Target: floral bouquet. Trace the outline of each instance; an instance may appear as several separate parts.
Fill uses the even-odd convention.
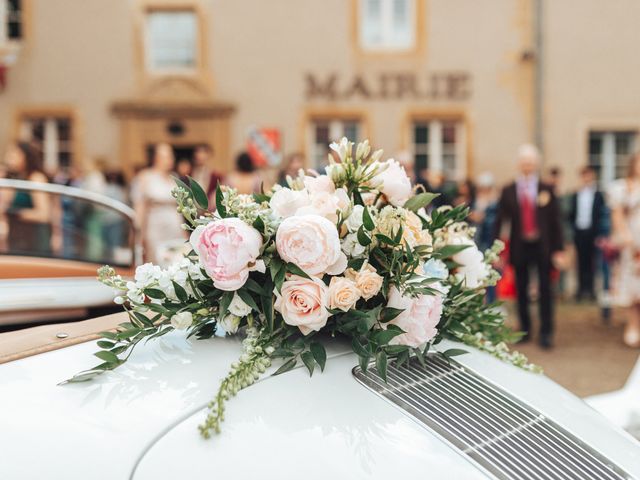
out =
[[[413,186],[403,167],[393,159],[382,161],[380,149],[372,153],[367,140],[355,146],[344,137],[333,149],[325,174],[300,172],[296,178],[287,177],[288,187],[276,186],[268,192],[245,196],[218,184],[214,208],[209,207],[206,193],[191,179],[188,184],[178,181],[173,193],[190,235],[188,252],[181,261],[164,269],[151,264],[139,266],[134,281],[126,281],[106,265],[99,270],[99,280],[118,291],[115,302],[124,306],[131,320],[112,332],[104,332],[98,346],[102,349],[95,354],[103,363],[70,379],[82,382],[124,363],[140,340],[159,337],[177,328],[199,339],[244,334],[243,352],[221,383],[200,431],[205,438],[220,430],[226,401],[259,378],[276,358],[281,364],[274,374],[284,373],[302,362],[310,374],[325,367],[326,353],[323,344],[340,336],[349,340],[363,370],[373,361],[384,379],[389,360],[406,365],[412,355],[425,362],[430,347],[446,338],[482,349],[524,368],[534,369],[521,354],[509,352],[505,343],[518,337],[504,326],[499,309],[484,304],[484,289],[500,277],[491,266],[503,246],[498,242],[485,254],[479,251],[473,240],[474,229],[464,222],[469,210],[464,206],[427,210],[435,195]],[[464,353],[462,349],[450,349],[445,357]]]

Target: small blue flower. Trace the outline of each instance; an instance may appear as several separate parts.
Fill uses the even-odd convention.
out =
[[[436,278],[442,280],[448,279],[449,273],[445,263],[441,260],[432,258],[424,264],[423,269],[423,273],[426,277],[431,278]]]

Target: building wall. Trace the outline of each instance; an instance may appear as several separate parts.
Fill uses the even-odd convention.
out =
[[[140,80],[140,39],[136,27],[137,16],[144,5],[198,5],[206,27],[205,53],[212,99],[232,104],[235,108],[229,128],[229,153],[245,147],[247,130],[250,126],[278,128],[283,134],[285,152],[305,149],[306,122],[313,113],[359,113],[365,117],[365,135],[390,155],[408,147],[411,115],[452,114],[464,116],[468,127],[470,173],[491,170],[501,182],[511,176],[513,156],[518,144],[533,140],[533,79],[535,60],[526,53],[532,51],[533,0],[419,0],[418,45],[414,52],[393,55],[362,52],[356,42],[357,0],[156,0],[28,0],[28,37],[17,63],[10,70],[7,88],[0,95],[0,148],[15,134],[15,113],[26,107],[69,107],[77,113],[80,154],[86,159],[102,157],[115,164],[133,161],[122,157],[119,122],[112,112],[113,102],[150,96]],[[547,164],[558,164],[573,170],[586,159],[586,131],[591,125],[623,125],[640,130],[640,97],[632,86],[640,83],[640,71],[633,48],[640,43],[640,30],[633,24],[640,14],[640,4],[632,0],[613,2],[581,0],[579,13],[571,0],[544,1],[544,94],[544,133]],[[465,99],[379,99],[355,95],[347,99],[308,98],[307,74],[322,80],[335,73],[340,90],[345,90],[358,74],[372,86],[381,75],[402,73],[423,79],[432,74],[463,73],[469,77],[470,95]],[[217,159],[227,169],[231,158]]]

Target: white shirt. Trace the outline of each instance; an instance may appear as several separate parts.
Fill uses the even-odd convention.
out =
[[[527,177],[523,176],[518,177],[516,181],[517,196],[519,201],[521,200],[523,196],[527,196],[534,206],[535,205],[538,192],[538,179],[537,175],[532,175]]]
[[[576,213],[575,225],[578,230],[586,230],[592,227],[593,206],[596,190],[595,186],[591,185],[592,186],[584,187],[577,192]]]

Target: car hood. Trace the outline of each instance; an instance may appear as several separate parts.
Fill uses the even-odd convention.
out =
[[[428,472],[429,478],[483,478],[484,474],[431,431],[356,382],[350,371],[357,361],[347,345],[331,342],[326,371],[311,378],[300,368],[277,377],[267,377],[229,401],[222,434],[207,441],[200,438],[196,426],[204,417],[204,408],[217,389],[218,383],[240,352],[240,340],[233,338],[196,341],[176,332],[140,347],[126,365],[89,383],[55,386],[58,382],[94,365],[94,341],[0,365],[0,453],[0,478],[92,478],[96,479],[201,478],[243,478],[260,471],[263,478],[324,478],[331,475],[341,478],[380,478],[394,474]],[[631,473],[640,476],[635,443],[575,397],[541,375],[526,373],[474,350],[459,361],[536,407]]]

